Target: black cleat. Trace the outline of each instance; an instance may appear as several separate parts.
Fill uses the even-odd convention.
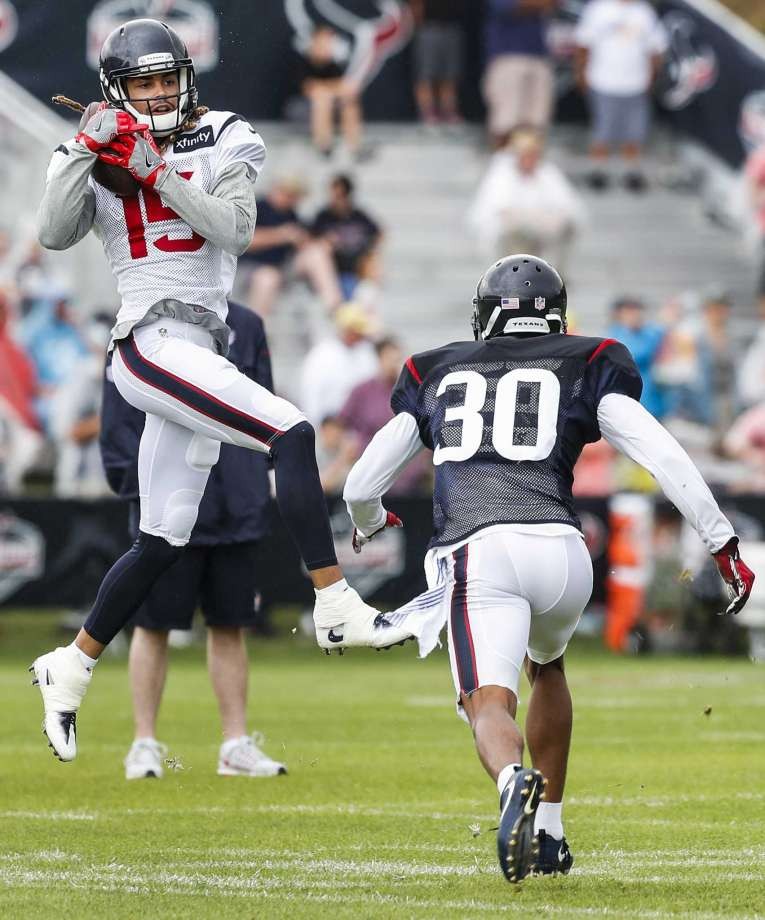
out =
[[[573,864],[574,859],[566,841],[565,836],[561,841],[548,835],[544,830],[540,830],[537,835],[538,853],[533,873],[544,875],[568,874]]]
[[[503,872],[508,881],[514,884],[520,882],[533,872],[537,861],[539,841],[534,834],[534,822],[537,809],[542,798],[546,781],[540,771],[530,768],[518,770],[510,780],[500,798],[500,817],[497,839],[498,858]]]

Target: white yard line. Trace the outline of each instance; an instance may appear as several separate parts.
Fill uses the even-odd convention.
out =
[[[373,807],[351,803],[310,803],[215,806],[180,807],[176,809],[162,808],[135,808],[111,809],[105,812],[93,811],[52,811],[10,810],[0,811],[0,819],[13,818],[59,822],[64,821],[96,821],[147,815],[224,815],[234,812],[238,814],[308,815],[323,816],[339,815],[364,818],[400,818],[455,822],[493,822],[496,817],[495,812],[484,810],[484,805],[467,801],[457,803],[466,810],[451,812],[423,810],[422,805],[415,811],[401,804],[383,805]],[[634,795],[575,795],[566,799],[567,806],[602,807],[620,807],[641,806],[654,809],[673,808],[678,805],[720,801],[720,794]],[[753,791],[730,792],[726,798],[738,801],[760,802],[765,800],[765,793]]]
[[[667,915],[662,911],[600,907],[563,907],[535,902],[532,909],[528,902],[500,904],[473,899],[440,899],[403,896],[366,891],[356,894],[344,894],[336,890],[348,880],[317,880],[310,876],[297,884],[293,879],[253,877],[249,878],[169,872],[145,873],[119,864],[98,869],[53,870],[49,869],[0,868],[0,886],[30,888],[66,885],[87,890],[147,894],[159,890],[171,894],[207,894],[214,890],[216,896],[243,897],[283,902],[341,905],[361,904],[368,910],[372,907],[388,905],[401,909],[470,912],[528,916],[530,911],[564,917],[628,917],[637,920],[660,920]],[[689,920],[753,920],[754,914],[735,914],[705,911],[683,914]],[[333,889],[321,894],[315,889]]]

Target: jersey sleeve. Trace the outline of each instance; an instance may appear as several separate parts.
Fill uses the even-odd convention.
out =
[[[51,180],[67,161],[67,158],[70,154],[70,147],[74,142],[74,138],[66,143],[63,143],[56,147],[50,159],[46,174],[46,184]]]
[[[593,410],[597,411],[598,405],[603,397],[610,394],[622,394],[639,402],[642,392],[642,378],[633,358],[626,346],[614,339],[604,339],[594,349],[588,359],[589,394]]]
[[[242,162],[247,165],[253,181],[257,178],[265,160],[266,151],[264,143],[261,137],[241,115],[231,115],[223,124],[219,130],[216,145],[218,147],[213,182],[221,176],[233,163]]]
[[[418,410],[417,406],[419,390],[422,383],[422,377],[415,363],[415,357],[410,357],[406,361],[391,395],[391,408],[395,416],[405,411],[418,420]]]

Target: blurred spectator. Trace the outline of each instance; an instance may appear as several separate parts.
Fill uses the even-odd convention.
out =
[[[723,444],[725,452],[730,456],[744,463],[748,469],[748,475],[737,478],[735,485],[742,489],[760,492],[765,491],[765,401],[749,409],[736,419],[729,431],[724,435]]]
[[[522,128],[514,132],[509,143],[493,155],[478,188],[468,216],[468,222],[487,258],[498,259],[510,253],[527,252],[543,257],[565,274],[567,255],[576,233],[585,223],[585,209],[580,197],[558,166],[543,159],[543,137],[535,130]]]
[[[729,323],[731,303],[728,293],[713,290],[703,297],[701,313],[693,315],[673,329],[668,344],[669,353],[678,355],[689,371],[687,379],[673,386],[670,413],[680,418],[712,429],[715,437],[719,439],[733,421],[735,389],[735,367],[733,345],[730,336]]]
[[[83,337],[89,353],[78,361],[69,377],[62,382],[51,398],[49,431],[56,447],[56,461],[54,477],[54,492],[59,497],[91,497],[108,494],[109,490],[102,467],[99,443],[102,379],[107,346],[109,342],[112,316],[104,313],[92,316],[83,329]]]
[[[240,266],[252,268],[249,282],[248,305],[259,315],[264,318],[270,315],[274,303],[289,276],[294,276],[307,281],[313,290],[321,299],[328,310],[335,309],[342,301],[339,283],[329,245],[326,241],[313,239],[308,228],[299,218],[296,209],[305,192],[305,187],[298,177],[283,177],[276,181],[266,197],[257,201],[258,219],[253,239],[247,251],[240,259]]]
[[[765,315],[765,144],[756,149],[748,156],[745,166],[745,174],[751,207],[754,212],[759,245],[760,267],[757,288],[757,295],[760,299],[762,311]]]
[[[655,380],[654,367],[667,332],[662,325],[646,322],[644,303],[637,298],[624,297],[617,300],[611,307],[611,322],[606,335],[623,343],[630,351],[641,374],[643,385],[641,402],[655,417],[660,418],[664,415],[665,409],[664,398]]]
[[[586,444],[574,469],[574,480],[572,489],[574,496],[587,497],[606,497],[612,495],[616,489],[615,464],[617,453],[603,437],[596,442]]]
[[[35,366],[40,384],[40,394],[37,405],[37,411],[45,430],[49,429],[50,415],[50,401],[59,385],[71,377],[78,363],[88,355],[88,349],[71,316],[69,294],[63,290],[52,290],[49,294],[38,300],[24,319],[22,326],[22,338],[27,351]]]
[[[544,129],[549,123],[552,110],[554,86],[552,65],[549,60],[545,32],[548,16],[559,6],[559,0],[487,0],[485,35],[486,68],[483,79],[483,92],[488,112],[488,128],[495,146],[504,143],[509,133],[523,123]]]
[[[314,346],[306,356],[301,372],[299,405],[310,421],[317,426],[324,418],[337,414],[354,386],[374,375],[377,367],[377,360],[374,348],[369,339],[373,331],[371,321],[365,310],[357,304],[349,303],[340,307],[334,315],[335,325],[335,334]]]
[[[575,35],[577,45],[576,76],[579,87],[589,98],[592,123],[592,139],[590,153],[593,163],[590,183],[594,188],[603,189],[610,183],[605,169],[611,150],[620,150],[625,163],[624,183],[628,189],[637,192],[645,190],[646,181],[640,169],[640,156],[648,135],[651,113],[650,90],[661,65],[662,57],[667,47],[667,36],[655,11],[647,0],[593,0],[584,7]]]
[[[360,280],[379,283],[380,277],[379,254],[378,249],[382,234],[378,225],[366,212],[354,205],[354,184],[348,176],[338,175],[331,180],[328,204],[317,214],[313,227],[314,235],[329,243],[340,280],[343,295],[347,301],[353,297]]]
[[[322,420],[317,433],[316,454],[321,483],[326,494],[337,494],[341,493],[348,474],[360,453],[357,439],[347,431],[341,420],[336,416],[327,416]]]
[[[310,103],[311,134],[314,146],[324,156],[330,156],[334,146],[335,122],[336,113],[339,108],[342,136],[349,151],[355,157],[359,157],[362,133],[362,113],[359,83],[346,75],[348,62],[346,45],[335,31],[328,26],[322,25],[314,30],[309,47],[300,60],[298,78],[302,93]]]
[[[375,348],[379,362],[376,375],[353,388],[339,414],[339,419],[347,431],[356,435],[359,455],[376,434],[393,416],[390,404],[391,392],[401,372],[403,359],[399,344],[394,338],[386,337],[376,343]],[[431,460],[427,452],[421,452],[400,474],[389,494],[411,494],[420,490],[431,469]]]
[[[739,365],[737,375],[737,389],[738,399],[742,406],[749,407],[765,401],[765,294],[760,297],[759,304],[760,321]]]
[[[10,332],[10,302],[6,291],[0,288],[0,493],[18,491],[25,472],[33,465],[42,444],[38,421],[34,407],[34,401],[37,391],[37,382],[33,365],[22,349],[13,339]]]
[[[412,0],[411,5],[418,28],[415,40],[415,95],[420,117],[425,124],[432,125],[442,122],[449,124],[457,124],[461,122],[458,105],[458,86],[462,74],[463,42],[462,23],[468,5],[467,0]]]

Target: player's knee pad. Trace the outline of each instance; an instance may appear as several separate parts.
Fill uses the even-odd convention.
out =
[[[196,433],[192,438],[186,452],[186,462],[191,469],[202,472],[209,471],[219,460],[221,442]]]
[[[193,489],[178,489],[165,498],[162,508],[156,507],[152,514],[147,508],[142,508],[140,527],[142,531],[165,540],[174,546],[184,547],[188,542],[197,517],[201,493]]]
[[[176,545],[184,545],[188,542],[197,518],[199,503],[201,497],[198,492],[186,489],[181,489],[172,494],[166,503],[163,516],[162,531],[170,542]]]

